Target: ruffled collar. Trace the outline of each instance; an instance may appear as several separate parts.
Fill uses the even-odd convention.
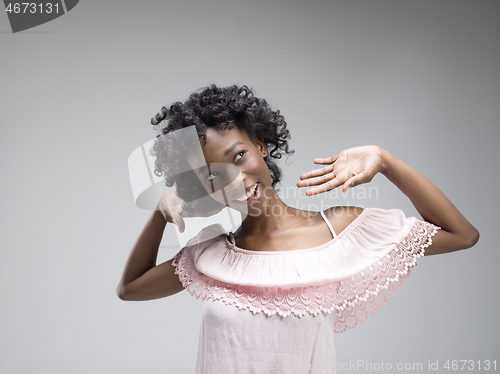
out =
[[[227,239],[227,234],[221,234],[221,225],[213,225],[206,228],[175,256],[172,263],[184,287],[195,297],[204,299],[211,298],[256,313],[264,313],[269,316],[277,314],[284,318],[291,315],[300,316],[336,312],[335,332],[341,332],[354,327],[372,314],[391,297],[415,264],[417,258],[423,256],[426,248],[432,243],[431,238],[440,227],[413,217],[406,218],[400,209],[387,210],[368,208],[340,234],[335,238],[320,246],[306,249],[275,252],[269,251],[255,251],[238,248]]]
[[[193,260],[197,270],[209,277],[222,282],[241,285],[261,287],[281,287],[285,288],[310,286],[334,282],[351,277],[379,261],[391,251],[410,231],[416,219],[414,217],[406,218],[401,210],[384,210],[372,208],[365,210],[344,230],[336,237],[320,246],[305,249],[282,251],[262,251],[239,248],[227,238],[228,232],[208,242],[201,243],[194,248]],[[220,230],[219,226],[211,230]]]

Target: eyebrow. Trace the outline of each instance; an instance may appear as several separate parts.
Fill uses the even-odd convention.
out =
[[[223,155],[226,156],[237,146],[241,144],[245,144],[241,142],[236,142],[234,143],[225,151],[224,151]]]

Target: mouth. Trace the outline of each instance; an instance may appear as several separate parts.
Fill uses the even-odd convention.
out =
[[[234,200],[240,202],[245,202],[249,203],[259,199],[260,197],[260,191],[259,184],[260,183],[256,182],[249,188],[245,195],[240,197]]]

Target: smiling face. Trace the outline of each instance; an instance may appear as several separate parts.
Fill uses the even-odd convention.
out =
[[[249,213],[260,205],[267,196],[264,192],[273,189],[270,171],[264,159],[267,155],[267,147],[258,139],[251,141],[245,131],[234,127],[230,129],[222,130],[215,128],[208,128],[206,132],[206,142],[202,149],[208,167],[200,172],[200,178],[208,189],[216,192],[212,196],[222,204],[231,206],[236,209],[245,207]]]

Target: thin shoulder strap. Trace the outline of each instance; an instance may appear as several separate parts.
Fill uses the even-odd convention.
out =
[[[321,215],[325,221],[331,233],[334,238],[336,237],[336,234],[328,219],[325,215],[323,211],[321,211]]]

